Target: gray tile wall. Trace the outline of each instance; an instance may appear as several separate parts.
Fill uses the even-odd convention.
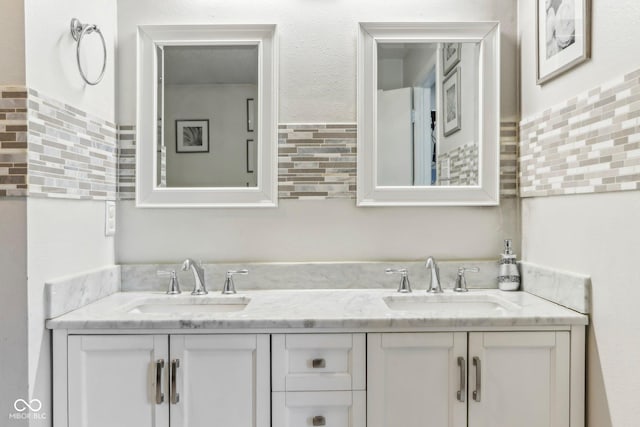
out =
[[[640,190],[640,69],[589,91],[545,111],[523,120],[520,125],[520,197],[532,197],[631,190]]]
[[[357,130],[355,124],[280,124],[278,141],[279,199],[316,199],[339,198],[355,199],[356,189],[356,146]],[[120,125],[118,129],[119,144],[118,195],[121,200],[135,200],[135,126]],[[513,197],[517,195],[516,182],[518,128],[516,123],[506,122],[501,124],[501,197]]]
[[[10,196],[15,197],[27,196],[27,89],[23,86],[0,86],[0,197]]]
[[[119,147],[118,154],[118,198],[121,200],[135,200],[135,173],[136,161],[135,157],[136,151],[136,135],[135,126],[119,125],[118,130]]]
[[[40,94],[32,89],[28,90],[28,174],[29,196],[99,200],[116,200],[117,144],[116,125],[71,106]]]
[[[478,146],[476,142],[472,142],[464,144],[438,156],[438,175],[439,179],[438,184],[444,186],[473,185],[478,185]],[[449,160],[449,171],[448,178],[443,178],[442,168],[445,160]]]
[[[514,122],[502,122],[500,132],[500,191],[501,197],[517,197],[518,193],[518,144],[519,140],[518,129],[518,123]]]
[[[278,151],[278,167],[279,199],[355,198],[356,184],[356,124],[279,124]]]

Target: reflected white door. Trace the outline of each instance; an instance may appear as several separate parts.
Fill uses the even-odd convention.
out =
[[[420,186],[424,186],[431,185],[431,168],[432,156],[431,133],[431,111],[433,108],[431,105],[431,91],[429,88],[417,87],[413,87],[413,102],[414,116],[413,129],[414,151],[413,155],[414,167],[414,180],[413,185]]]
[[[390,90],[378,90],[377,110],[377,186],[413,186],[413,135],[412,112],[412,87]]]

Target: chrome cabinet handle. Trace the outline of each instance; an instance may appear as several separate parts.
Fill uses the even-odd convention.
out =
[[[155,363],[155,401],[158,405],[164,403],[164,393],[162,393],[162,373],[164,369],[165,363],[164,359],[158,359]]]
[[[460,382],[459,389],[457,393],[457,400],[461,402],[465,402],[466,388],[466,362],[464,357],[457,357],[457,363],[459,368],[460,374]]]
[[[479,357],[475,356],[473,359],[473,364],[475,368],[476,381],[475,388],[473,392],[473,397],[474,401],[479,402],[481,401],[481,361]]]
[[[312,420],[312,425],[315,426],[325,426],[326,424],[326,420],[324,416],[314,416]]]
[[[174,359],[171,363],[171,367],[170,380],[171,384],[170,397],[172,404],[178,404],[180,396],[177,391],[177,369],[180,365],[179,359]]]
[[[312,367],[315,368],[324,368],[326,367],[326,363],[325,359],[321,358],[317,358],[319,359],[313,359],[312,362]]]

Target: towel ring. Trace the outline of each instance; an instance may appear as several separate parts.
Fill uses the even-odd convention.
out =
[[[77,41],[76,54],[77,65],[81,76],[86,83],[90,85],[96,85],[102,81],[105,72],[107,63],[107,48],[105,39],[101,31],[96,25],[83,24],[76,18],[72,18],[70,26],[71,36]],[[88,79],[81,65],[80,58],[80,49],[83,36],[96,32],[100,37],[102,42],[103,52],[103,65],[100,74],[96,80],[92,81]]]

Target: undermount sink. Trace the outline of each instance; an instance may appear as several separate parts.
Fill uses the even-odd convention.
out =
[[[244,310],[251,299],[243,297],[235,298],[216,297],[212,298],[206,297],[190,297],[184,298],[178,297],[174,299],[170,296],[149,299],[139,302],[127,312],[133,314],[177,314],[200,313],[223,313],[236,312]]]
[[[462,294],[446,294],[411,295],[393,296],[383,298],[386,305],[392,310],[398,311],[419,312],[458,313],[489,314],[504,313],[519,309],[518,305],[494,295]]]

